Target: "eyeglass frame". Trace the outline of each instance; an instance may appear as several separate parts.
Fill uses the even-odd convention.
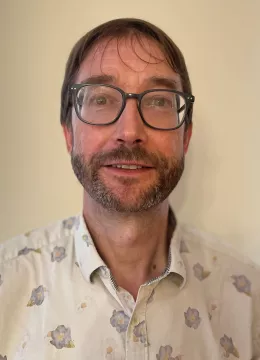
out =
[[[79,119],[84,123],[96,126],[103,126],[110,125],[116,122],[120,117],[125,109],[126,105],[126,99],[137,99],[137,108],[140,116],[142,120],[145,125],[156,130],[166,131],[175,130],[181,127],[186,120],[187,113],[190,107],[194,104],[195,100],[195,96],[191,94],[186,93],[171,89],[150,89],[140,93],[139,94],[135,93],[126,93],[121,89],[115,86],[110,84],[88,83],[82,83],[78,84],[74,84],[69,88],[72,93],[73,97],[73,102],[74,108]],[[97,124],[91,123],[83,119],[80,114],[78,110],[77,99],[77,95],[81,88],[86,86],[102,86],[112,88],[120,92],[122,96],[122,105],[120,110],[116,118],[111,122],[104,124]],[[166,92],[165,91],[174,93],[179,95],[184,98],[186,107],[185,112],[183,116],[183,120],[181,122],[177,127],[164,129],[158,128],[151,125],[145,120],[141,108],[141,102],[143,97],[148,93],[152,92],[156,92],[161,92]]]

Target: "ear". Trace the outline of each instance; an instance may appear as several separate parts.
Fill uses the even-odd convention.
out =
[[[67,150],[70,154],[71,153],[73,146],[73,130],[71,126],[70,128],[66,125],[62,125],[63,129],[63,133],[65,138]]]
[[[188,150],[189,145],[192,134],[193,124],[191,123],[185,131],[184,129],[184,150],[185,156]]]

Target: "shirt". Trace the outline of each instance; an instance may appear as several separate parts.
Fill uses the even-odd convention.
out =
[[[0,256],[0,360],[51,360],[120,359],[179,360],[260,359],[260,271],[257,266],[245,260],[232,249],[206,234],[186,225],[177,224],[170,240],[168,266],[161,276],[150,281],[140,287],[136,301],[127,291],[117,286],[110,271],[98,254],[83,216],[79,214],[16,237],[1,245]],[[171,218],[174,213],[169,209]]]

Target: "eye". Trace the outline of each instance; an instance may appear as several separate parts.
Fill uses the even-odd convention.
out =
[[[144,98],[144,102],[146,106],[151,107],[156,107],[160,108],[160,107],[164,108],[173,106],[172,105],[172,103],[171,99],[169,99],[163,96],[156,96],[152,95],[154,96],[147,96]]]
[[[160,106],[165,106],[166,102],[165,98],[155,98],[151,101],[151,105],[157,106],[162,107]]]
[[[105,105],[107,102],[107,98],[104,96],[98,96],[93,100],[95,101],[97,105]]]

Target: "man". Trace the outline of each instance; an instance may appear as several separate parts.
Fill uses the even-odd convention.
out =
[[[135,19],[117,19],[101,25],[83,36],[73,48],[67,63],[61,98],[61,121],[74,172],[84,189],[83,213],[15,238],[1,247],[1,282],[0,359],[64,359],[131,359],[184,360],[237,358],[244,359],[260,358],[260,270],[254,265],[245,263],[234,252],[198,233],[181,226],[176,220],[167,198],[180,180],[184,167],[184,162],[192,132],[192,107],[194,102],[189,77],[183,56],[177,47],[162,30],[147,22]]]

